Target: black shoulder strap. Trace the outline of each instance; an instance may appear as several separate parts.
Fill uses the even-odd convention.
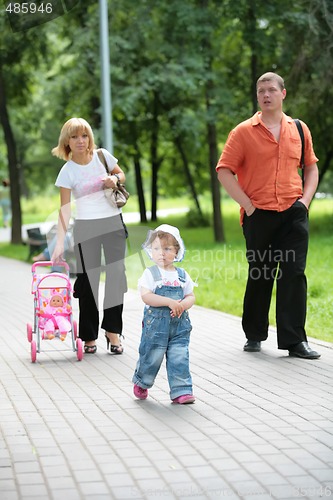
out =
[[[297,127],[301,140],[302,144],[302,148],[300,164],[302,171],[302,181],[304,185],[304,147],[305,149],[304,140],[304,134],[302,126],[299,120],[298,119],[294,119],[294,121]]]
[[[304,167],[304,134],[302,126],[299,120],[298,119],[294,119],[294,121],[297,127],[301,140],[302,144],[302,148],[301,159],[300,163],[302,170]]]
[[[98,155],[99,159],[104,166],[106,170],[106,171],[109,175],[109,171],[105,157],[101,149],[98,149],[96,150]]]

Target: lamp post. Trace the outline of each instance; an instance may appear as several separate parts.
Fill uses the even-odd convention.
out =
[[[110,66],[109,45],[108,14],[108,7],[107,0],[99,0],[100,34],[100,46],[101,68],[101,99],[102,117],[103,139],[103,146],[111,153],[113,153],[113,140],[112,117],[111,82]]]

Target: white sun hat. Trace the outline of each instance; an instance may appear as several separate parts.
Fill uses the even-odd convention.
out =
[[[179,249],[177,254],[174,260],[175,262],[179,262],[183,260],[185,253],[185,246],[183,241],[180,235],[180,233],[177,227],[167,224],[163,224],[159,226],[154,230],[148,231],[147,237],[145,243],[141,246],[152,260],[152,255],[151,246],[148,245],[151,240],[152,234],[156,233],[160,231],[171,234],[177,241],[179,245]]]

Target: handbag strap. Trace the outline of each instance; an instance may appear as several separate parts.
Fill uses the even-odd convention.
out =
[[[97,149],[97,152],[99,159],[104,166],[106,171],[108,175],[110,174],[106,160],[102,150],[101,149]]]
[[[300,164],[302,171],[302,181],[304,185],[304,146],[304,134],[302,126],[299,120],[298,119],[294,119],[294,121],[297,127],[301,140],[302,144],[302,148]]]

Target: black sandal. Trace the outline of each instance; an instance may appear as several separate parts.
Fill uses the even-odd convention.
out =
[[[97,346],[95,345],[85,345],[84,348],[84,352],[87,354],[92,354],[96,353],[97,349]]]
[[[117,355],[123,354],[124,349],[122,345],[113,345],[111,344],[110,348],[110,352]]]
[[[107,344],[107,350],[116,355],[120,355],[123,354],[124,350],[123,346],[121,344],[117,345],[114,345],[110,344],[110,340],[105,332],[105,336]],[[119,337],[122,337],[122,334],[119,334]]]

